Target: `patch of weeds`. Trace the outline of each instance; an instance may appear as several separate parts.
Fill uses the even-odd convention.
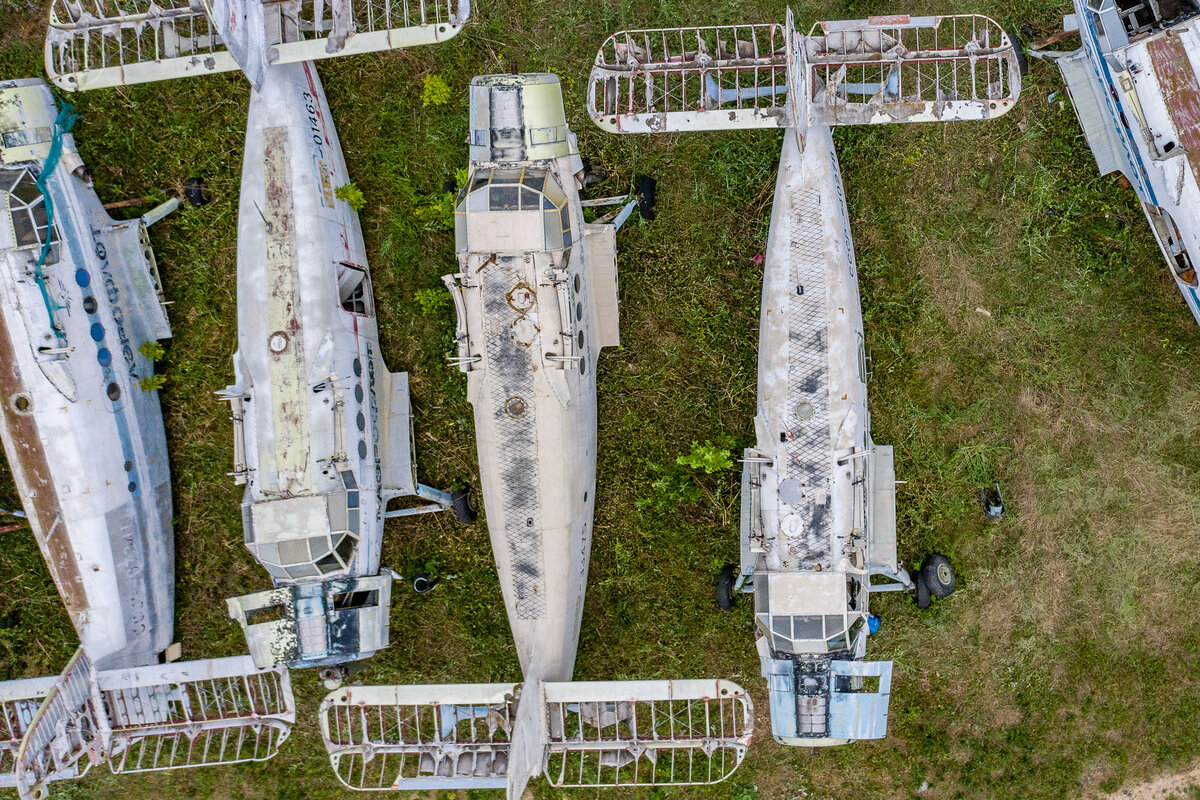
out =
[[[151,392],[163,388],[167,381],[167,375],[163,373],[157,373],[150,376],[143,378],[138,381],[139,388],[146,392]]]
[[[455,200],[455,194],[448,192],[429,195],[422,204],[417,206],[415,210],[415,216],[423,223],[426,230],[433,231],[451,230],[454,226]]]
[[[674,464],[664,466],[651,462],[646,465],[659,476],[651,484],[651,494],[637,499],[638,508],[663,514],[673,512],[678,506],[700,503],[703,499],[716,504],[721,493],[719,481],[710,480],[706,477],[728,470],[734,466],[729,449],[707,441],[703,444],[693,442],[690,452],[677,457]]]
[[[140,353],[152,362],[157,362],[165,355],[165,351],[161,343],[154,341],[145,341],[138,349]]]
[[[448,103],[452,95],[451,89],[442,77],[436,74],[431,74],[424,77],[422,96],[422,106],[427,107],[433,106],[438,107]]]
[[[450,295],[443,289],[417,289],[414,296],[420,307],[422,316],[427,317],[439,316],[443,310],[447,308],[450,302]]]
[[[356,212],[361,211],[365,204],[365,198],[361,190],[352,182],[337,187],[335,191],[335,196],[344,201]]]

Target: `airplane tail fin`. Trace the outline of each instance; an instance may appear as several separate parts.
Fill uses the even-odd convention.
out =
[[[87,10],[72,0],[53,1],[44,51],[46,69],[52,80],[63,90],[101,88],[241,69],[256,88],[261,88],[265,68],[271,65],[402,48],[444,41],[457,34],[470,16],[469,0],[433,0],[416,4],[394,0],[300,0],[294,3],[262,3],[258,0],[179,0],[119,2],[100,0]]]
[[[930,17],[895,16],[817,23],[806,36],[796,32],[790,10],[785,23],[623,31],[609,37],[596,56],[588,87],[589,112],[596,125],[611,132],[637,133],[983,119],[999,116],[1015,106],[1021,83],[1019,59],[1015,44],[996,21],[977,15]]]
[[[47,798],[49,782],[83,776],[95,764],[107,763],[112,773],[142,772],[267,760],[276,754],[295,719],[295,706],[287,669],[257,670],[248,656],[180,662],[152,666],[98,671],[81,648],[58,677],[0,682],[0,786],[15,787],[23,800]]]
[[[556,787],[658,786],[718,783],[731,775],[742,762],[753,732],[753,704],[741,686],[722,680],[630,681],[344,687],[327,695],[320,708],[321,729],[333,768],[345,787],[361,790],[404,790],[506,788],[510,799],[520,797],[529,779],[541,773]]]

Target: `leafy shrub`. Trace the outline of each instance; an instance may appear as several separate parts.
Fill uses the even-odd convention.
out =
[[[415,298],[420,306],[422,316],[428,317],[437,316],[449,305],[450,299],[448,292],[441,289],[418,289],[415,293]]]
[[[165,352],[163,347],[158,341],[145,341],[138,349],[140,353],[152,362],[156,362],[164,356]]]
[[[703,445],[693,442],[690,454],[677,457],[676,462],[680,465],[685,466],[697,471],[702,470],[706,474],[712,474],[722,470],[731,468],[733,464],[730,451],[713,445],[711,441],[706,441]]]
[[[351,208],[357,212],[361,210],[365,204],[365,199],[363,194],[352,181],[339,187],[335,190],[335,196],[349,204]]]
[[[425,75],[422,96],[422,103],[424,107],[445,105],[450,100],[452,93],[450,88],[441,76],[435,74]]]

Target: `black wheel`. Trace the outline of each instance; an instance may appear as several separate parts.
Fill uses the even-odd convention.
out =
[[[452,510],[457,520],[462,523],[468,525],[472,524],[476,521],[478,514],[478,509],[474,494],[469,486],[456,490],[452,494]]]
[[[1017,59],[1019,70],[1021,77],[1027,76],[1029,70],[1028,61],[1021,38],[1018,36],[1016,31],[1011,29],[1004,30],[1008,35],[1014,46],[1015,55]]]
[[[438,582],[428,571],[421,571],[415,577],[412,584],[415,592],[419,594],[427,594],[435,588]]]
[[[648,176],[637,176],[636,181],[638,205],[638,210],[641,217],[648,221],[654,220],[656,216],[655,208],[656,200],[656,180]]]
[[[717,598],[718,606],[724,611],[729,611],[733,606],[736,599],[736,594],[734,588],[737,577],[737,572],[734,565],[726,565],[722,570],[718,578],[717,585]]]
[[[184,191],[184,199],[193,207],[199,207],[208,204],[210,200],[207,183],[203,178],[197,177],[191,177],[186,180]]]
[[[956,590],[956,577],[950,561],[945,557],[939,554],[931,554],[925,561],[921,569],[921,576],[926,584],[930,593],[934,596],[941,598],[947,597]]]
[[[915,582],[917,594],[917,605],[919,609],[927,609],[931,604],[931,596],[930,591],[924,580],[922,572],[918,571]]]

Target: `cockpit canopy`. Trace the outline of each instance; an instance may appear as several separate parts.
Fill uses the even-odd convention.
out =
[[[354,563],[360,528],[359,493],[352,472],[341,472],[344,490],[317,495],[286,498],[255,502],[243,508],[246,544],[255,557],[276,580],[285,581],[321,578],[349,570]]]
[[[852,649],[866,622],[865,588],[858,579],[843,572],[829,571],[825,572],[792,572],[770,573],[755,580],[755,620],[759,628],[769,639],[773,650],[790,654],[819,654]]]
[[[529,168],[485,168],[474,172],[469,183],[458,196],[455,218],[456,249],[459,254],[475,251],[500,252],[551,251],[565,250],[573,243],[566,195],[555,177],[546,170]]]

